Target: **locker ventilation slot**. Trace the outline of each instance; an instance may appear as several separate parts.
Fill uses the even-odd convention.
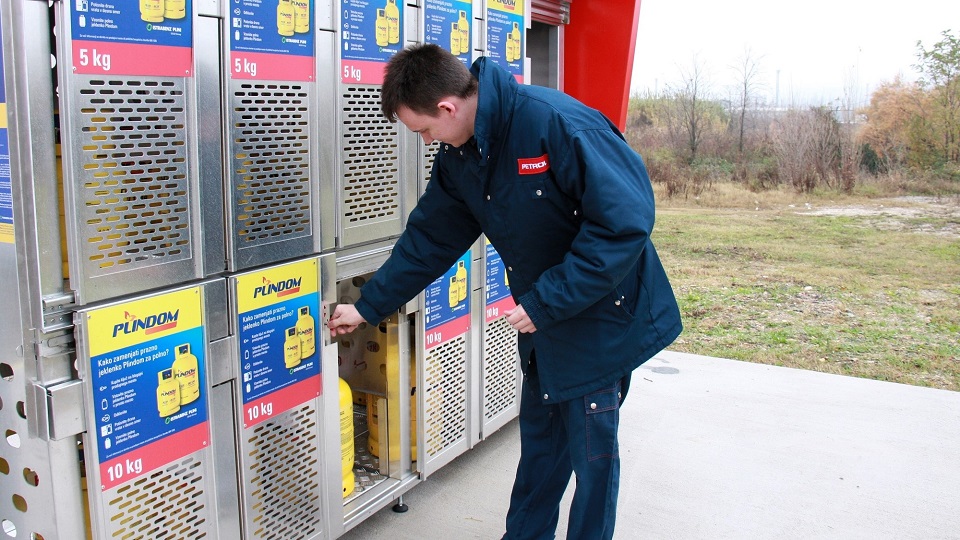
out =
[[[319,446],[316,408],[311,403],[281,414],[244,432],[248,438],[248,471],[249,475],[247,500],[251,534],[257,539],[281,539],[308,538],[319,532],[321,526]]]
[[[379,88],[351,88],[346,88],[342,103],[343,157],[343,217],[346,225],[398,218],[400,209],[398,124],[390,123],[381,113]]]
[[[500,318],[486,325],[486,334],[484,346],[484,420],[491,420],[499,414],[514,405],[517,393],[517,381],[516,372],[518,368],[516,359],[517,341],[517,332],[507,323],[505,318]]]
[[[466,436],[466,413],[467,409],[466,392],[467,384],[466,361],[466,339],[462,336],[427,351],[426,366],[426,409],[425,413],[426,429],[425,437],[428,456],[434,456]]]
[[[435,141],[430,144],[423,146],[423,167],[422,171],[423,175],[423,184],[424,188],[429,181],[436,155],[439,149],[440,144],[439,141]]]
[[[208,512],[203,502],[206,498],[202,462],[195,458],[189,457],[105,494],[108,538],[155,540],[188,538],[193,539],[209,538],[209,524],[204,517]]]
[[[294,84],[262,84],[246,83],[238,85],[233,95],[233,177],[236,229],[240,247],[247,247],[305,236],[311,234],[309,145],[309,95],[304,87]]]
[[[192,251],[189,223],[189,192],[186,155],[185,98],[182,80],[86,79],[78,77],[78,105],[74,118],[78,128],[73,171],[81,255],[86,275],[97,276],[190,258]]]

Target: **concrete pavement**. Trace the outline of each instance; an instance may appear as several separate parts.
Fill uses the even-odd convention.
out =
[[[620,436],[622,475],[616,539],[923,539],[960,539],[960,393],[665,351],[636,371],[622,414]],[[404,495],[410,510],[402,515],[385,508],[341,537],[347,539],[500,539],[519,452],[518,428],[515,419]],[[573,488],[572,482],[563,501],[557,537],[564,538],[566,515]]]

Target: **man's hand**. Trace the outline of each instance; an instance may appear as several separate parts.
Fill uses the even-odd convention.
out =
[[[352,332],[361,324],[367,322],[359,313],[353,304],[338,304],[335,310],[327,324],[332,338]]]
[[[517,305],[514,309],[505,312],[507,322],[516,330],[522,333],[532,333],[536,331],[536,327],[521,305]]]

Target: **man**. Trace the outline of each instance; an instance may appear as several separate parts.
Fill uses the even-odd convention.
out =
[[[505,539],[553,538],[559,518],[559,503],[573,471],[578,479],[568,522],[568,538],[611,539],[614,529],[619,477],[618,432],[619,410],[633,370],[668,345],[681,333],[680,314],[666,275],[649,237],[654,223],[654,197],[644,164],[613,124],[600,113],[553,89],[522,85],[487,58],[479,58],[469,71],[460,61],[436,45],[418,45],[399,52],[388,63],[382,88],[382,112],[420,135],[426,144],[441,141],[428,185],[390,257],[363,288],[356,305],[338,305],[328,324],[333,336],[352,331],[363,322],[377,324],[450,268],[483,232],[493,243],[505,264],[516,308],[505,313],[507,322],[520,333],[518,343],[524,378],[520,412],[521,454],[506,521]]]

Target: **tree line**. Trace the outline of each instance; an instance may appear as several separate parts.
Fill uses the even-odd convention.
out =
[[[960,192],[960,37],[949,30],[942,32],[940,41],[927,48],[918,40],[915,68],[920,75],[916,82],[906,82],[900,77],[882,84],[870,94],[868,105],[858,107],[854,88],[846,89],[843,98],[830,104],[804,107],[764,106],[758,87],[760,60],[747,49],[736,68],[738,86],[722,100],[713,95],[702,63],[696,60],[689,69],[681,72],[681,82],[659,95],[635,95],[630,99],[626,136],[644,156],[654,182],[665,182],[668,196],[697,194],[716,180],[733,179],[758,190],[786,184],[802,193],[824,188],[849,193],[872,178],[894,178],[901,190],[914,192],[935,191]]]

